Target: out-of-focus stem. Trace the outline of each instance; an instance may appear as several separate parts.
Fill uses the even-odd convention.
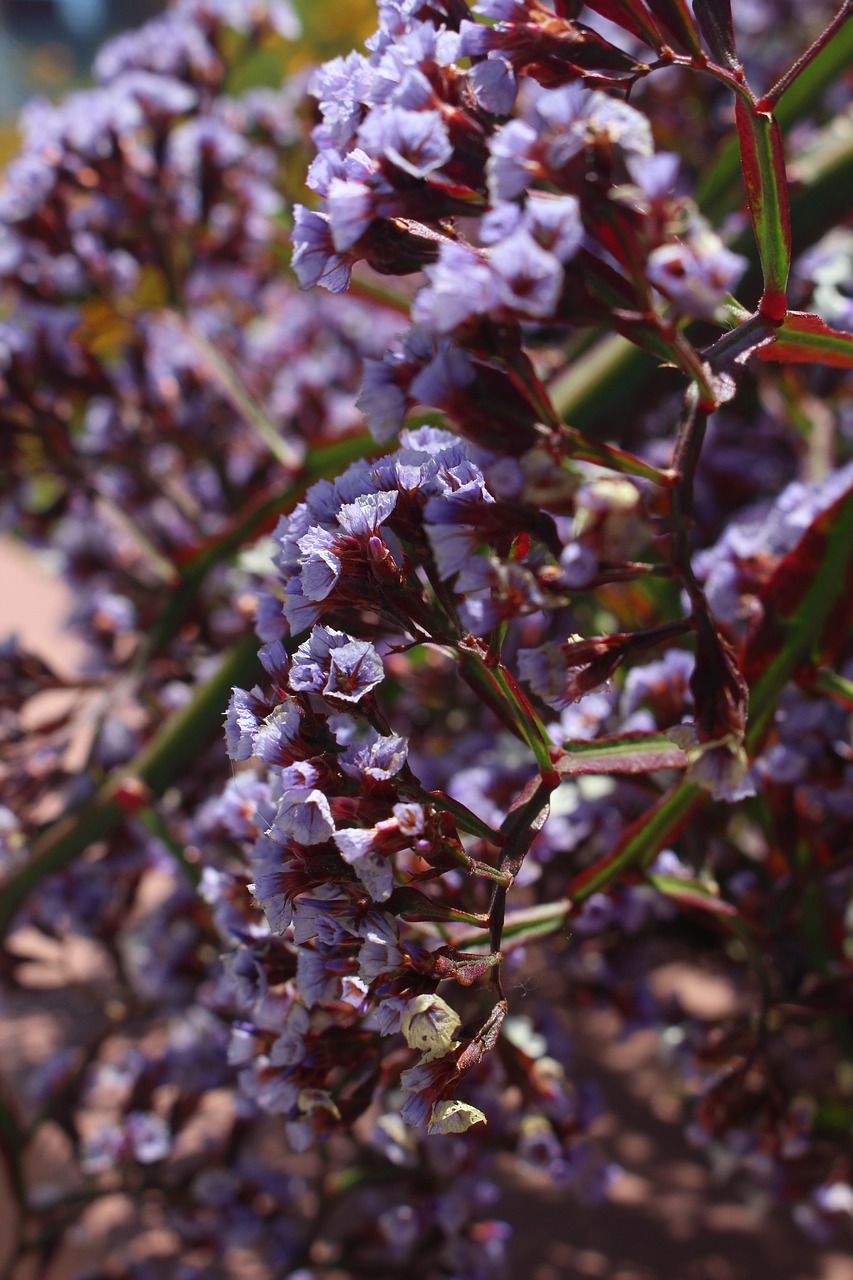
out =
[[[771,110],[787,90],[832,40],[853,14],[853,0],[846,0],[840,11],[827,27],[757,103],[758,108],[763,111]]]
[[[243,382],[238,371],[224,354],[197,328],[178,312],[165,312],[163,316],[177,328],[198,354],[211,381],[248,426],[252,428],[264,443],[273,457],[285,468],[298,473],[303,463],[303,452],[286,439],[260,403],[251,394]]]
[[[365,433],[339,441],[322,449],[313,450],[306,456],[299,477],[289,486],[266,491],[248,505],[227,528],[199,548],[181,567],[179,584],[174,588],[147,632],[135,661],[135,667],[138,672],[164,647],[179,628],[209,572],[228,559],[274,521],[276,517],[292,509],[305,491],[315,480],[337,474],[349,463],[370,453],[375,447],[374,439]]]
[[[91,845],[112,835],[128,813],[121,800],[130,780],[144,794],[158,796],[180,779],[183,769],[197,758],[199,752],[218,729],[232,685],[252,685],[257,671],[257,639],[248,633],[226,656],[215,674],[199,689],[188,704],[171,717],[137,757],[114,772],[85,807],[59,820],[33,842],[28,860],[3,887],[0,897],[0,936],[4,935],[25,899],[45,877],[63,869]]]

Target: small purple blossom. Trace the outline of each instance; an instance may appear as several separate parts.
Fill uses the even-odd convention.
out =
[[[298,692],[316,692],[354,703],[373,690],[384,679],[384,670],[380,656],[369,642],[352,639],[344,633],[321,626],[315,626],[308,640],[299,646],[294,656],[290,679],[291,688]]]

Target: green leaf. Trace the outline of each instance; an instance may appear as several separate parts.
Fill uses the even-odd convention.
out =
[[[853,23],[838,33],[835,38],[796,79],[781,99],[774,113],[782,128],[787,129],[812,112],[825,95],[828,87],[840,76],[847,73],[853,60]],[[696,195],[697,202],[704,213],[717,225],[734,206],[739,195],[739,150],[736,140],[732,139],[720,151],[714,161],[700,177]]]
[[[635,36],[658,52],[664,43],[661,34],[641,0],[588,0],[588,7]]]
[[[750,216],[760,257],[764,281],[764,293],[759,308],[759,313],[774,322],[782,321],[787,311],[786,289],[791,259],[791,229],[787,182],[781,136],[778,124],[770,113],[760,111],[738,94],[735,105],[737,126],[740,143],[742,167]]]
[[[663,769],[678,769],[687,767],[687,758],[683,751],[662,733],[627,733],[621,735],[593,740],[567,741],[563,744],[563,753],[554,764],[562,778],[586,774],[641,774]]]
[[[264,443],[273,457],[286,468],[298,473],[303,463],[303,451],[284,438],[280,428],[269,417],[263,405],[253,397],[245,385],[239,372],[225,355],[199,330],[177,315],[170,313],[169,317],[185,338],[195,349],[209,378],[231,406]]]
[[[617,473],[640,477],[663,487],[669,487],[671,482],[669,477],[659,469],[636,455],[604,442],[592,439],[574,427],[566,426],[557,437],[558,445],[561,455],[567,460],[577,460],[591,462]]]
[[[566,898],[558,901],[515,910],[506,914],[502,935],[501,950],[502,954],[553,934],[563,928],[576,906]],[[459,950],[468,951],[489,945],[489,933],[480,929],[466,929],[457,934],[456,943]]]
[[[819,316],[811,313],[789,311],[782,325],[777,329],[775,342],[761,349],[758,354],[763,361],[795,363],[813,363],[842,368],[853,368],[853,334],[834,329]]]
[[[814,688],[830,697],[849,710],[853,710],[853,681],[845,678],[832,671],[825,669],[818,672]]]
[[[741,667],[750,687],[749,718],[746,737],[747,750],[752,757],[759,749],[770,727],[780,693],[803,664],[820,660],[820,650],[827,636],[839,639],[845,634],[844,620],[836,617],[837,611],[848,614],[853,593],[853,486],[815,520],[795,548],[780,561],[760,595],[762,620],[748,637],[741,658]]]
[[[716,886],[711,886],[701,881],[671,876],[650,874],[647,879],[662,893],[682,906],[718,915],[737,916],[737,910],[734,905],[720,898]]]

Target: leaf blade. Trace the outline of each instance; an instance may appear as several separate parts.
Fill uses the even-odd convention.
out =
[[[786,290],[791,260],[791,224],[784,156],[781,135],[777,121],[770,113],[759,111],[738,94],[735,109],[743,175],[746,188],[748,207],[763,272],[764,292],[759,308],[759,313],[775,323],[783,320],[787,310]]]
[[[776,341],[757,352],[763,362],[816,363],[838,368],[853,368],[853,334],[835,329],[815,313],[789,312],[776,334]]]
[[[686,768],[688,758],[681,749],[663,734],[637,732],[590,740],[567,741],[563,745],[563,754],[554,765],[560,776],[565,778],[587,774],[641,774],[663,769]]]
[[[803,663],[815,657],[838,607],[850,608],[850,579],[853,574],[853,484],[834,503],[819,514],[793,550],[779,562],[760,596],[763,607],[763,619],[747,638],[741,658],[741,667],[750,686],[750,703],[746,739],[747,751],[753,757],[767,734],[780,693]]]
[[[683,780],[665,794],[648,810],[626,828],[613,850],[582,871],[569,885],[566,896],[575,903],[583,902],[593,894],[605,888],[621,873],[634,865],[649,866],[665,843],[674,839],[698,805],[708,795],[699,786]]]

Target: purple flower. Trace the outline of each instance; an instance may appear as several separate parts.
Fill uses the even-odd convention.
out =
[[[282,601],[277,597],[266,591],[259,591],[257,595],[257,604],[255,616],[255,631],[261,641],[268,645],[281,640],[287,629],[282,607]]]
[[[489,189],[493,202],[513,200],[524,192],[541,172],[539,164],[535,157],[537,142],[537,133],[528,123],[514,119],[497,132],[490,141],[490,156],[487,167]]]
[[[543,134],[545,160],[549,171],[558,172],[588,144],[606,140],[626,153],[649,158],[655,153],[650,122],[641,112],[627,103],[602,92],[590,91],[575,83],[552,91],[542,91],[536,96],[534,112]]]
[[[384,669],[381,659],[371,644],[365,641],[352,640],[331,653],[329,675],[323,693],[351,702],[357,702],[384,679]]]
[[[294,222],[292,237],[294,248],[291,264],[301,287],[306,289],[318,284],[334,293],[342,292],[348,288],[351,272],[349,261],[335,247],[328,215],[316,212],[298,204],[294,209]]]
[[[272,825],[266,834],[274,839],[279,833],[305,847],[324,843],[334,834],[335,825],[327,797],[321,791],[308,785],[287,786],[282,796]]]
[[[408,745],[405,739],[396,735],[379,736],[371,727],[367,742],[351,743],[340,757],[340,764],[343,771],[350,776],[363,779],[373,779],[377,781],[385,781],[397,774],[406,762]]]
[[[393,889],[393,866],[387,859],[373,851],[373,832],[359,829],[339,830],[335,835],[335,842],[345,862],[351,866],[367,890],[372,900],[377,903],[386,901]]]
[[[382,156],[394,166],[415,178],[424,178],[446,164],[452,156],[453,148],[441,114],[435,111],[412,111],[399,107],[375,108],[359,129],[358,140],[363,150],[372,157]]]
[[[546,250],[562,263],[568,261],[580,247],[584,234],[580,211],[580,203],[575,196],[556,196],[541,192],[530,192],[524,208],[523,218],[525,227],[540,247]]]
[[[558,303],[562,286],[562,268],[557,258],[540,247],[526,230],[519,229],[505,240],[493,246],[489,253],[489,261],[497,279],[497,291],[503,304],[522,315],[542,318],[553,315]]]
[[[338,540],[335,535],[319,526],[314,526],[300,539],[298,544],[302,561],[300,572],[300,594],[312,601],[322,601],[331,593],[341,574],[341,561],[338,554]]]
[[[344,532],[355,538],[368,539],[375,535],[382,524],[387,520],[394,510],[398,499],[398,492],[380,492],[360,495],[354,502],[343,504],[337,514],[337,520]]]
[[[291,764],[293,759],[292,747],[299,737],[301,726],[301,715],[294,699],[288,698],[273,709],[257,729],[253,741],[254,753],[257,758],[270,765],[287,766]]]
[[[322,136],[318,143],[345,149],[353,140],[364,113],[363,105],[374,74],[363,55],[353,52],[346,56],[333,59],[316,70],[309,83],[309,90],[319,101],[323,119]]]
[[[407,407],[407,397],[396,378],[392,356],[381,360],[367,358],[364,362],[362,385],[357,404],[367,420],[372,435],[378,442],[383,443],[392,439],[397,435],[405,419]]]
[[[327,209],[334,248],[340,253],[352,248],[365,232],[377,215],[375,190],[363,182],[345,181],[335,178],[330,185],[327,198]]]
[[[736,285],[747,265],[747,259],[727,249],[711,230],[703,227],[697,229],[687,242],[675,242],[661,246],[650,254],[647,265],[648,278],[681,313],[707,319],[712,318],[717,308]]]
[[[570,589],[582,589],[588,585],[598,572],[598,558],[593,548],[582,542],[573,540],[566,545],[560,556],[561,582]]]
[[[294,656],[290,679],[291,688],[299,692],[321,692],[327,696],[354,703],[373,690],[384,678],[384,667],[378,654],[370,642],[352,639],[344,633],[321,626],[315,626],[309,639],[299,646]]]
[[[472,69],[470,75],[470,83],[479,104],[483,109],[497,116],[506,116],[510,114],[514,105],[517,91],[517,80],[511,64],[498,53],[476,64]],[[485,31],[479,24],[476,30]]]
[[[258,732],[261,716],[265,714],[267,707],[260,690],[256,688],[250,692],[234,687],[225,718],[226,747],[228,756],[233,760],[248,760],[252,754],[255,736]]]
[[[483,260],[473,248],[460,242],[447,242],[441,245],[438,261],[424,270],[430,286],[420,292],[412,308],[412,315],[416,323],[427,325],[439,334],[449,333],[470,316],[490,312],[500,305],[499,287],[495,275],[487,262]]]

